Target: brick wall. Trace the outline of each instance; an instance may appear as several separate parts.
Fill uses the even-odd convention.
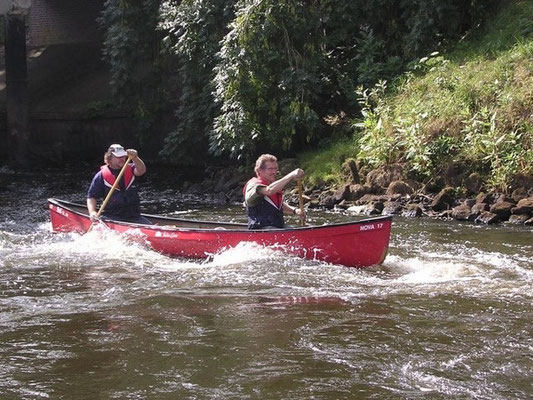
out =
[[[75,43],[84,43],[101,41],[102,37],[96,19],[100,14],[103,7],[104,0],[32,0],[28,16],[29,23],[28,42],[29,46],[39,46],[56,44]]]

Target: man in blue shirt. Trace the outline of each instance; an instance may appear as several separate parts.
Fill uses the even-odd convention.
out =
[[[120,144],[112,144],[104,155],[105,165],[101,166],[100,170],[93,178],[87,194],[87,206],[90,217],[94,222],[97,218],[97,199],[106,197],[109,192],[126,161],[129,155],[132,162],[126,167],[123,175],[104,210],[102,215],[110,219],[128,222],[144,224],[152,224],[149,220],[141,216],[139,207],[140,203],[138,192],[137,183],[135,178],[143,175],[146,171],[146,167],[136,150],[132,149],[125,150]]]

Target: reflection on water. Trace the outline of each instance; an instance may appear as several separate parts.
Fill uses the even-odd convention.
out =
[[[508,226],[490,227],[442,221],[395,219],[390,251],[383,265],[361,270],[300,259],[247,242],[202,261],[170,258],[150,250],[141,238],[133,240],[104,229],[95,229],[87,235],[50,233],[45,198],[54,196],[83,202],[86,181],[52,172],[46,180],[2,169],[0,173],[0,277],[0,398],[39,399],[43,398],[190,399],[227,398],[271,399],[292,398],[319,399],[387,398],[526,398],[532,394],[533,342],[530,329],[533,280],[532,229]],[[242,220],[242,207],[212,204],[184,197],[159,183],[146,182],[142,196],[148,211],[210,219]],[[347,220],[342,213],[309,212],[312,224]]]

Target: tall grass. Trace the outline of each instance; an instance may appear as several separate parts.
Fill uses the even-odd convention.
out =
[[[337,185],[341,183],[341,166],[346,159],[355,157],[359,151],[358,142],[352,138],[344,138],[333,143],[323,149],[311,151],[303,152],[298,155],[301,167],[306,171],[306,182],[312,185],[319,186],[324,186]]]
[[[459,165],[465,175],[472,171],[481,173],[487,185],[504,191],[508,189],[513,176],[522,173],[533,174],[533,1],[506,1],[497,16],[487,24],[485,30],[458,43],[456,49],[446,54],[433,53],[413,64],[411,70],[391,84],[389,88],[382,82],[373,88],[361,91],[362,119],[354,122],[360,148],[358,158],[372,167],[394,162],[404,164],[412,177],[424,180],[436,175],[450,164]]]

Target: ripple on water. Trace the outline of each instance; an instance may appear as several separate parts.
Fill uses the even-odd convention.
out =
[[[532,344],[530,332],[533,262],[530,231],[505,227],[496,229],[450,223],[395,219],[389,255],[383,265],[359,270],[298,258],[248,242],[201,260],[173,258],[151,251],[142,238],[133,232],[128,236],[96,229],[87,235],[50,233],[44,196],[57,191],[50,182],[42,190],[24,192],[21,204],[12,199],[0,224],[0,338],[4,344],[0,350],[0,392],[20,397],[51,397],[55,394],[92,390],[96,379],[109,397],[141,396],[156,387],[161,396],[177,392],[179,397],[279,398],[294,397],[349,398],[353,393],[386,398],[446,398],[452,396],[479,398],[524,398],[530,385]],[[164,212],[214,216],[218,214],[198,203],[164,208]],[[222,206],[218,212],[236,220],[242,216],[242,208]],[[331,215],[310,210],[312,219],[321,223]],[[168,191],[164,200],[172,203],[175,192]],[[345,216],[336,213],[332,217],[341,222]],[[151,193],[150,201],[157,202],[157,194]]]

